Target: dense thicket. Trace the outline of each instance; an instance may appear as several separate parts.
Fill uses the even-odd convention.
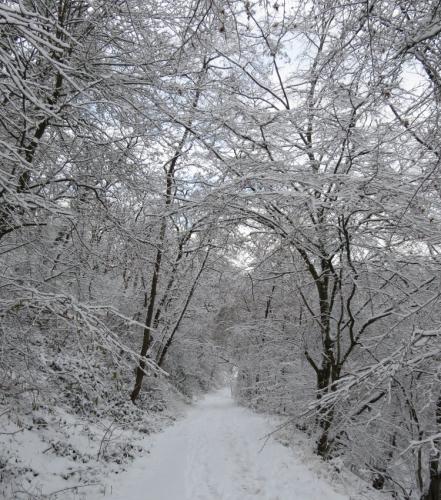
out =
[[[281,2],[161,1],[27,0],[0,4],[0,200],[1,318],[0,389],[5,397],[45,389],[53,382],[56,359],[79,358],[98,379],[88,387],[106,401],[99,380],[112,375],[93,369],[101,363],[124,370],[123,396],[136,402],[153,377],[167,373],[184,392],[210,387],[226,362],[237,367],[237,396],[248,404],[289,415],[317,437],[317,452],[325,459],[343,459],[377,488],[393,491],[397,498],[441,499],[440,438],[441,434],[440,353],[440,194],[441,4],[434,0],[372,0],[365,2],[326,0]]]

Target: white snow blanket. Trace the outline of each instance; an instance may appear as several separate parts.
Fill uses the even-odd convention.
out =
[[[332,486],[322,479],[296,456],[295,451],[284,446],[271,438],[265,439],[271,429],[267,419],[235,404],[227,388],[207,396],[190,410],[187,417],[154,438],[150,454],[136,461],[127,473],[121,474],[112,487],[112,493],[105,496],[110,500],[245,500],[251,499],[272,500],[349,500],[348,496],[335,492]]]

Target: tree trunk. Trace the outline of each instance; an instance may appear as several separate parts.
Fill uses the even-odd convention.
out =
[[[429,487],[427,493],[423,496],[421,500],[441,500],[441,481],[440,458],[440,440],[435,440],[434,445],[436,448],[436,452],[434,452],[430,459],[429,466],[429,474],[430,480]],[[441,429],[441,394],[438,398],[436,408],[436,418],[437,430]]]
[[[162,257],[162,245],[160,245],[157,252],[154,271],[151,284],[150,294],[147,312],[143,334],[143,342],[140,355],[141,358],[136,370],[135,385],[130,397],[133,403],[135,402],[139,395],[144,377],[146,365],[146,356],[151,343],[151,328],[153,321],[153,315],[157,292],[157,287],[161,263]],[[160,237],[162,242],[165,236],[165,223],[162,224]]]
[[[204,257],[204,259],[192,285],[189,292],[185,303],[169,337],[162,349],[159,350],[157,360],[157,364],[161,367],[164,361],[166,355],[173,341],[175,335],[184,317],[193,295],[200,277],[205,267],[208,257],[210,253],[210,249],[209,247]]]
[[[318,414],[318,424],[321,430],[321,433],[317,443],[317,454],[325,459],[328,458],[330,449],[329,433],[333,420],[334,413],[333,410],[324,406],[320,406]],[[329,389],[331,378],[331,366],[329,362],[325,360],[324,365],[321,370],[317,373],[317,378],[318,398],[321,399],[322,393],[326,393]]]
[[[430,482],[428,492],[424,494],[421,500],[441,500],[441,472],[439,469],[439,452],[433,457],[431,458],[429,468],[430,466]]]

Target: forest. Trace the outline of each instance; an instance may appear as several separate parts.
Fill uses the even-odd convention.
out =
[[[323,464],[346,469],[386,497],[404,500],[441,500],[441,0],[3,0],[0,11],[0,498],[56,498],[32,490],[32,474],[2,441],[36,431],[46,433],[53,427],[68,433],[74,418],[102,428],[97,461],[127,465],[137,444],[110,439],[119,427],[148,434],[174,418],[173,405],[222,386],[232,376],[234,399],[243,406],[280,416],[291,431],[305,433]],[[45,456],[76,454],[62,440],[46,442]],[[28,490],[21,484],[29,474]]]

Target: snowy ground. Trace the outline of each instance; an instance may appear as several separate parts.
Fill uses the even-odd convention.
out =
[[[149,401],[136,408],[127,398],[128,391],[116,394],[120,399],[94,406],[96,413],[78,414],[69,405],[72,399],[56,401],[51,405],[35,404],[33,409],[24,402],[21,408],[17,408],[13,399],[4,399],[7,405],[0,404],[0,500],[88,500],[98,495],[102,500],[109,478],[116,478],[126,469],[130,469],[134,457],[143,456],[150,447],[150,436],[168,426],[186,411],[183,399],[168,385],[156,381],[156,390],[148,394]],[[84,405],[89,401],[83,398]]]
[[[275,438],[266,436],[281,422],[277,418],[261,415],[239,406],[232,400],[229,389],[222,389],[206,396],[188,409],[183,419],[184,403],[173,394],[167,396],[167,411],[141,411],[130,404],[125,410],[127,420],[120,420],[118,425],[106,418],[93,423],[77,415],[69,414],[60,407],[43,408],[18,416],[0,410],[0,499],[13,500],[247,500],[389,500],[346,471],[338,472],[311,452],[311,444],[305,435],[287,427]],[[182,416],[173,426],[169,426],[174,414]],[[165,426],[165,431],[153,434]]]
[[[111,500],[243,500],[251,499],[272,500],[349,500],[361,498],[378,498],[372,491],[373,496],[349,494],[343,485],[331,485],[319,471],[327,467],[318,461],[305,464],[300,452],[284,446],[272,438],[264,439],[274,425],[265,418],[235,404],[227,388],[206,396],[188,412],[188,416],[152,439],[149,454],[136,460],[129,469],[105,489],[104,498]],[[102,500],[103,494],[92,499]]]

